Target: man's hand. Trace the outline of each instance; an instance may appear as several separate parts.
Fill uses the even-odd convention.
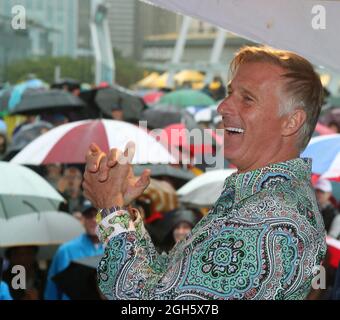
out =
[[[97,208],[110,208],[113,206],[119,206],[128,205],[142,194],[147,187],[150,181],[150,170],[145,170],[139,179],[133,175],[133,169],[131,164],[135,151],[135,147],[133,143],[129,141],[123,154],[119,149],[112,149],[108,156],[96,145],[92,144],[86,157],[86,167],[83,184],[84,194]]]

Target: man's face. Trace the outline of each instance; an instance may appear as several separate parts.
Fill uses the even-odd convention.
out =
[[[224,156],[239,168],[240,173],[267,165],[279,150],[282,144],[283,140],[281,129],[284,117],[279,117],[279,103],[280,91],[283,81],[279,76],[285,71],[277,66],[266,63],[247,63],[240,66],[237,71],[228,88],[229,95],[222,102],[218,107],[218,111],[222,116],[225,130],[224,135]]]

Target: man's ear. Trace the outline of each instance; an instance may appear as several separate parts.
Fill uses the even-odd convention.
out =
[[[305,123],[307,116],[305,111],[301,109],[297,109],[292,112],[286,115],[282,125],[282,135],[285,136],[290,136],[296,134],[300,129],[303,125]]]

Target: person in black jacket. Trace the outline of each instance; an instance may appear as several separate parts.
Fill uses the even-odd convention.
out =
[[[316,195],[317,199],[323,218],[325,226],[327,233],[329,233],[330,229],[330,228],[335,217],[339,214],[338,210],[334,207],[331,201],[332,193],[332,187],[331,182],[325,179],[319,179],[316,185],[315,186]]]

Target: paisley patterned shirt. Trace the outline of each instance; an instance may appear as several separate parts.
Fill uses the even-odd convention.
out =
[[[185,239],[177,244],[168,255],[158,255],[140,217],[133,221],[127,211],[115,212],[99,222],[98,229],[99,236],[106,245],[105,253],[98,267],[99,288],[108,299],[298,299],[305,299],[311,289],[314,267],[321,264],[326,252],[325,233],[323,221],[318,209],[314,191],[310,182],[311,168],[311,160],[298,158],[245,173],[235,173],[226,179],[221,195],[207,216],[202,219]]]

